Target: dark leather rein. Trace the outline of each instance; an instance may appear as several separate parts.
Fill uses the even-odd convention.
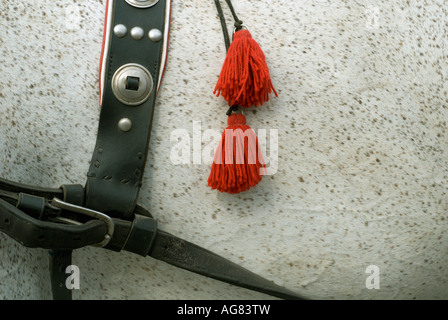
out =
[[[71,265],[71,254],[73,250],[87,246],[95,246],[118,252],[123,250],[160,260],[183,269],[208,277],[284,299],[303,299],[299,295],[257,275],[214,253],[159,229],[156,221],[146,209],[137,203],[147,156],[155,101],[166,61],[171,7],[170,0],[107,0],[104,41],[101,64],[101,109],[97,139],[85,185],[64,185],[56,189],[36,187],[0,179],[0,230],[26,247],[50,249],[51,255],[51,275],[53,299],[71,299],[71,291],[65,287],[66,267]],[[228,47],[229,37],[219,1],[215,0],[223,28],[225,40]],[[235,21],[239,22],[231,6]]]

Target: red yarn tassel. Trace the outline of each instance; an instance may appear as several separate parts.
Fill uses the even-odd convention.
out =
[[[266,63],[264,54],[257,42],[253,38],[248,30],[236,31],[232,44],[230,46],[216,86],[214,92],[217,96],[222,95],[229,105],[239,105],[246,108],[253,105],[256,107],[269,100],[269,94],[273,91],[277,97],[278,95],[271,82],[269,70]]]
[[[208,179],[208,184],[212,189],[216,189],[222,192],[233,193],[239,193],[245,191],[259,183],[267,172],[257,137],[252,129],[247,125],[244,115],[240,114],[231,114],[228,119],[228,126],[222,135],[222,139],[216,151],[210,175]]]

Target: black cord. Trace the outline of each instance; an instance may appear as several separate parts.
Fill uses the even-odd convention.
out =
[[[226,49],[227,52],[230,46],[230,39],[226,23],[222,8],[219,0],[215,0],[215,2],[220,20],[223,32]]]
[[[229,49],[230,45],[230,39],[228,30],[225,18],[220,1],[221,0],[215,0],[215,5],[216,5],[222,28],[225,43],[226,49],[226,53]],[[228,5],[235,20],[235,25],[236,31],[240,30],[242,28],[243,22],[239,20],[237,16],[233,6],[230,0],[225,0]],[[237,105],[232,105],[228,110],[226,114],[229,116],[234,112],[238,112],[239,106]]]
[[[226,49],[228,52],[228,50],[230,46],[230,39],[228,30],[225,18],[220,1],[221,0],[215,0],[215,4],[217,9],[221,24],[223,32]],[[234,8],[232,3],[231,0],[225,0],[228,5],[235,21],[234,25],[236,29],[234,31],[238,31],[242,29],[243,25],[243,21],[240,20],[237,15]]]
[[[226,2],[228,5],[230,9],[232,14],[235,21],[236,32],[242,28],[243,23],[238,17],[236,13],[232,3],[231,0],[226,0]]]
[[[230,107],[227,112],[226,115],[229,116],[234,112],[237,112],[239,108],[239,106],[238,105],[234,105]]]

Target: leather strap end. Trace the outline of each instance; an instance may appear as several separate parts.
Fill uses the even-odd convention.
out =
[[[151,218],[138,215],[136,215],[131,227],[131,230],[127,239],[123,247],[123,250],[135,253],[145,257],[147,256],[154,242],[157,232],[157,221]]]

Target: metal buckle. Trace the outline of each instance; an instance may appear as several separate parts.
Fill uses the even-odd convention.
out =
[[[103,213],[83,207],[82,207],[65,202],[57,198],[53,198],[51,201],[51,205],[57,208],[86,215],[90,217],[104,221],[106,223],[108,230],[105,236],[104,240],[97,244],[92,245],[94,246],[101,247],[105,247],[110,241],[114,232],[114,223],[112,218]],[[60,217],[59,220],[66,223],[79,224],[75,221],[67,219]]]
[[[241,24],[241,30],[248,30],[248,29],[247,25],[243,24]],[[234,37],[234,35],[236,32],[237,31],[237,27],[234,27],[232,37],[232,41]]]

